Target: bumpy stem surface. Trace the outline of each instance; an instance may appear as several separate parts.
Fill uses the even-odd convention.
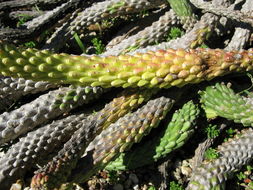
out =
[[[125,87],[168,88],[172,86],[182,86],[191,83],[197,83],[204,80],[210,80],[215,77],[224,75],[233,72],[238,72],[249,71],[253,69],[253,50],[243,51],[232,51],[228,52],[218,49],[195,49],[185,50],[181,49],[175,50],[171,49],[145,53],[139,53],[132,55],[126,55],[102,57],[96,56],[87,57],[83,56],[76,56],[65,54],[54,54],[46,50],[41,51],[34,49],[18,49],[9,45],[0,45],[0,71],[2,75],[29,78],[27,79],[46,80],[51,82],[66,83],[106,87],[119,86]]]
[[[235,138],[228,141],[224,143],[218,147],[218,152],[220,157],[208,163],[204,163],[198,168],[194,171],[188,186],[186,190],[200,190],[221,189],[225,189],[224,183],[231,174],[242,167],[242,166],[246,164],[252,159],[253,153],[253,129],[249,129],[244,131]]]
[[[174,102],[171,98],[160,97],[153,100],[150,100],[147,104],[140,108],[135,112],[127,115],[121,118],[116,122],[108,127],[107,129],[102,131],[92,142],[87,149],[89,149],[86,156],[78,161],[76,169],[73,170],[72,175],[70,180],[76,182],[82,182],[86,180],[97,171],[102,168],[112,159],[121,152],[122,152],[131,147],[133,143],[139,142],[143,136],[148,134],[151,129],[152,128],[157,126],[160,120],[164,117],[167,112],[172,106]],[[97,149],[95,154],[94,149]]]
[[[19,142],[13,145],[7,152],[5,156],[0,159],[0,185],[1,189],[9,189],[11,184],[16,180],[23,177],[25,173],[37,164],[45,163],[49,154],[59,149],[62,145],[64,143],[70,139],[72,134],[84,124],[83,122],[86,118],[86,114],[79,114],[77,115],[72,115],[66,118],[59,120],[53,122],[35,130],[29,133],[25,136],[21,138]]]
[[[252,18],[249,14],[246,14],[242,12],[241,11],[228,9],[227,7],[221,6],[218,7],[214,5],[211,3],[207,2],[203,2],[203,0],[190,0],[192,4],[193,4],[197,7],[201,9],[203,9],[208,12],[210,12],[214,14],[227,17],[237,21],[238,22],[244,22],[250,24],[252,27],[253,23]]]
[[[109,0],[101,2],[95,3],[90,7],[87,8],[81,12],[66,25],[65,23],[47,42],[47,45],[43,48],[52,48],[57,51],[68,39],[72,38],[75,33],[81,34],[85,29],[86,31],[88,26],[102,21],[111,18],[113,18],[120,15],[121,16],[139,12],[143,10],[147,10],[161,6],[162,4],[166,4],[166,0]],[[59,38],[60,40],[61,43],[59,43]]]
[[[184,28],[188,30],[192,28],[193,26],[197,21],[197,20],[193,12],[193,10],[190,2],[188,1],[190,0],[167,0],[172,8],[175,12],[180,18]]]
[[[207,87],[205,91],[200,92],[202,104],[208,118],[212,118],[218,116],[224,117],[227,119],[232,120],[237,123],[241,123],[245,126],[253,126],[253,120],[252,116],[253,112],[252,102],[251,99],[248,99],[244,98],[238,94],[235,93],[232,89],[227,86],[223,84],[218,84],[218,82],[215,86]]]
[[[26,80],[22,78],[18,78],[6,77],[0,76],[0,111],[5,110],[6,110],[18,100],[23,96],[30,94],[36,94],[36,93],[45,91],[51,88],[56,88],[58,84],[47,83],[49,82],[38,81]]]
[[[26,95],[32,93],[30,94],[34,94],[38,92],[42,92],[48,90],[48,89],[58,87],[55,85],[53,85],[47,82],[45,82],[41,81],[37,82],[30,80],[26,80],[22,78],[17,78],[19,79],[8,77],[1,77],[0,75],[0,97],[4,97],[11,94],[15,95],[16,94]]]
[[[253,32],[249,29],[237,27],[235,30],[234,34],[230,42],[226,48],[228,50],[236,50],[245,49],[245,47],[249,44],[250,40],[250,37],[252,33]],[[246,0],[243,6],[242,7],[241,11],[246,14],[253,16],[253,10],[252,1],[250,0]]]
[[[145,53],[149,51],[157,51],[161,49],[170,49],[168,48],[177,49],[182,48],[184,49],[195,48],[203,44],[204,41],[208,39],[209,35],[213,32],[218,21],[218,16],[213,15],[209,13],[207,13],[202,16],[200,21],[196,23],[192,29],[193,30],[191,30],[181,37],[173,40],[171,40],[168,42],[163,42],[157,45],[148,46],[144,48],[137,49],[134,53]]]
[[[76,166],[78,160],[84,152],[87,146],[94,138],[96,134],[98,134],[101,129],[105,129],[108,125],[116,121],[116,120],[140,105],[142,103],[146,101],[154,94],[156,90],[152,91],[148,90],[131,90],[129,91],[125,90],[120,97],[116,98],[111,102],[105,106],[105,108],[95,114],[91,115],[87,120],[85,125],[77,131],[74,134],[70,140],[65,144],[63,148],[51,162],[50,162],[35,175],[32,182],[32,187],[39,189],[42,188],[46,189],[51,189],[58,186],[66,181],[71,172]]]
[[[150,164],[164,157],[174,150],[182,146],[189,138],[193,132],[193,128],[195,124],[196,119],[199,113],[199,109],[192,102],[188,102],[181,109],[177,111],[173,114],[172,119],[164,132],[160,133],[159,135],[148,141],[143,144],[140,144],[134,149],[125,153],[121,153],[117,159],[109,163],[106,167],[107,170],[119,170],[134,169],[141,166],[145,165]]]
[[[176,17],[175,13],[173,11],[169,11],[164,14],[164,15],[160,17],[158,21],[154,22],[151,26],[146,27],[145,29],[130,37],[125,39],[121,42],[105,52],[103,55],[115,55],[124,54],[140,48],[150,44],[152,44],[160,40],[166,35],[171,27],[176,24],[178,20]]]
[[[97,87],[95,88],[88,87],[82,88],[84,87],[80,87],[75,91],[77,95],[76,99],[72,98],[65,100],[60,98],[59,96],[63,96],[70,91],[73,92],[73,89],[66,87],[64,87],[57,90],[51,91],[47,94],[42,95],[33,101],[28,104],[26,104],[17,109],[10,112],[5,112],[0,115],[0,144],[13,140],[23,134],[29,131],[51,119],[55,118],[66,112],[67,112],[76,107],[89,102],[97,98],[102,94],[103,90]],[[85,89],[90,89],[86,94]]]

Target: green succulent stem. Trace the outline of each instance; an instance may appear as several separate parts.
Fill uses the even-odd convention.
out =
[[[130,151],[121,154],[113,161],[108,164],[105,169],[110,170],[120,170],[135,169],[135,168],[150,164],[168,155],[169,153],[185,144],[185,143],[190,137],[194,130],[193,128],[199,113],[198,107],[191,102],[186,103],[182,108],[174,113],[171,120],[168,125],[165,131],[159,134],[159,135],[152,139],[139,145],[135,148]]]
[[[193,15],[193,12],[192,7],[189,1],[187,0],[167,0],[169,3],[171,7],[175,12],[178,16],[182,17],[191,16]]]
[[[182,24],[183,24],[183,28],[187,29],[185,30],[190,30],[197,21],[196,17],[193,11],[192,4],[188,1],[190,0],[167,0],[169,3],[174,12],[178,15],[180,19]]]
[[[84,86],[119,87],[168,88],[172,86],[176,86],[180,87],[192,83],[198,83],[204,80],[210,80],[218,76],[222,76],[234,72],[243,72],[253,70],[253,55],[252,50],[238,51],[233,51],[229,52],[219,49],[191,49],[187,50],[179,49],[170,49],[144,53],[137,53],[133,55],[105,56],[106,57],[94,56],[79,56],[64,54],[56,54],[46,50],[26,49],[19,48],[9,45],[0,45],[0,74],[6,76],[21,77],[34,80],[43,80],[56,83],[71,84],[76,84]]]
[[[207,87],[205,91],[200,92],[202,106],[204,109],[206,113],[207,118],[213,118],[218,116],[223,117],[227,119],[232,120],[236,123],[241,123],[245,126],[253,126],[253,119],[252,98],[246,98],[240,95],[235,93],[231,88],[223,84],[221,84],[217,83],[215,86],[211,86]]]

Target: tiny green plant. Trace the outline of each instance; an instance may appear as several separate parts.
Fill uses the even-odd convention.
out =
[[[135,46],[130,46],[127,48],[122,52],[123,54],[126,53],[133,51],[141,47],[139,46],[141,45],[133,45]]]
[[[242,187],[246,190],[251,190],[253,189],[252,172],[253,167],[250,165],[246,165],[242,170],[235,175],[238,180],[237,184],[241,187]]]
[[[93,109],[92,114],[95,114],[99,111],[94,110]]]
[[[38,6],[36,5],[32,8],[35,10],[39,12],[42,12]]]
[[[206,133],[208,138],[211,139],[209,138],[214,138],[218,136],[219,136],[220,132],[216,125],[213,125],[209,124],[205,130]]]
[[[100,54],[104,52],[105,51],[105,47],[103,43],[101,42],[103,41],[97,38],[93,38],[91,41],[96,51],[96,54]]]
[[[250,97],[252,98],[253,97],[253,93],[249,91],[252,91],[253,85],[253,77],[251,73],[246,73],[250,80],[251,85],[246,89],[238,93],[238,94],[242,94],[245,93]]]
[[[118,175],[117,171],[109,171],[108,174],[109,182],[112,183],[117,183],[118,181],[119,176]]]
[[[123,1],[121,1],[116,3],[110,7],[109,6],[107,10],[111,13],[111,14],[117,12],[117,11],[119,8],[124,6],[125,4],[125,2]]]
[[[246,167],[247,171],[251,172],[253,169],[253,167],[251,165],[247,165]]]
[[[86,49],[81,40],[77,33],[74,34],[74,39],[75,39],[78,45],[83,52],[84,53],[86,53]]]
[[[19,18],[17,23],[17,27],[21,26],[22,25],[28,21],[28,20],[32,18],[30,15],[24,14],[19,14],[18,16]]]
[[[252,190],[253,188],[253,182],[251,181],[250,181],[245,189],[246,190]]]
[[[234,137],[235,133],[236,135],[236,130],[231,128],[230,128],[226,130],[226,138],[223,140],[226,141],[230,138]]]
[[[246,175],[242,172],[238,172],[240,173],[236,174],[236,177],[240,180],[242,180],[246,178]]]
[[[46,30],[42,32],[38,39],[39,43],[40,42],[47,39],[47,37],[48,39],[51,33],[47,30]]]
[[[181,37],[184,33],[185,32],[181,29],[177,27],[172,27],[170,30],[166,40],[168,41]]]
[[[219,157],[219,153],[217,152],[218,151],[212,148],[208,148],[205,152],[204,157],[206,158],[204,159],[210,160],[217,159]]]
[[[101,24],[101,28],[109,28],[113,26],[114,20],[116,18],[112,18],[114,19],[108,20],[109,19],[102,20]]]
[[[210,48],[204,43],[203,43],[198,47],[203,48]]]
[[[102,20],[100,26],[102,29],[105,28],[110,28],[115,25],[115,23],[121,18],[115,17],[111,18]]]
[[[24,43],[24,46],[28,48],[32,48],[36,47],[36,43],[34,41],[31,41]]]
[[[150,190],[156,190],[155,186],[151,186],[147,189]]]
[[[145,38],[142,38],[138,39],[135,45],[130,46],[123,51],[122,54],[124,54],[138,49],[142,46],[140,46],[141,42],[142,41],[147,39]]]
[[[171,181],[170,183],[169,190],[184,190],[184,187],[183,189],[182,185],[179,184],[174,181]]]
[[[145,9],[140,12],[140,17],[144,17],[149,16],[149,11]]]

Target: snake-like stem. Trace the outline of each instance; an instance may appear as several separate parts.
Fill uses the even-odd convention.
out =
[[[159,122],[171,108],[174,102],[175,101],[169,98],[161,97],[150,101],[142,107],[135,112],[127,115],[119,119],[118,121],[111,125],[94,139],[91,144],[86,156],[78,161],[76,169],[74,169],[71,176],[69,180],[77,183],[82,182],[86,180],[92,175],[100,169],[106,166],[107,163],[121,152],[122,152],[131,147],[133,143],[139,142],[143,136],[148,134],[151,129],[152,128],[157,126]],[[95,154],[94,149],[97,149]]]
[[[15,182],[16,179],[22,178],[25,173],[37,164],[42,164],[49,160],[48,155],[59,150],[63,143],[69,140],[74,132],[78,129],[85,123],[82,122],[86,119],[86,114],[81,114],[77,115],[72,115],[68,117],[53,122],[42,127],[32,131],[22,138],[8,150],[4,157],[0,158],[0,185],[1,189],[6,189],[10,188],[11,183]]]
[[[150,44],[155,43],[155,42],[160,40],[166,35],[173,25],[177,24],[178,20],[174,12],[173,11],[169,11],[164,14],[164,15],[160,17],[158,21],[152,23],[152,25],[145,28],[145,29],[130,37],[125,39],[118,44],[107,50],[103,55],[115,55],[124,54],[135,50]]]
[[[163,42],[157,45],[148,46],[144,48],[137,49],[134,53],[130,53],[130,54],[139,53],[145,53],[149,51],[157,51],[161,49],[167,49],[171,48],[175,49],[182,48],[184,49],[195,48],[201,45],[209,36],[214,30],[217,23],[219,17],[209,13],[205,13],[201,18],[201,20],[195,24],[193,28],[184,35],[182,37],[172,40],[168,42]]]
[[[162,5],[167,3],[166,0],[112,0],[108,0],[103,2],[95,3],[92,6],[87,8],[81,12],[79,11],[78,15],[75,13],[72,15],[76,17],[71,18],[71,22],[65,24],[57,30],[47,42],[44,48],[52,48],[56,51],[62,47],[66,41],[72,38],[75,33],[79,34],[86,30],[89,25],[97,23],[101,21],[121,15],[126,15],[139,12],[143,10],[147,10],[158,7]],[[60,44],[59,42],[60,39]]]
[[[207,118],[213,118],[217,116],[225,117],[227,119],[232,120],[236,123],[241,123],[245,126],[253,126],[253,120],[252,116],[253,112],[252,101],[243,97],[238,94],[235,93],[232,89],[227,86],[226,85],[218,83],[214,86],[207,87],[205,91],[200,92],[202,105],[206,113]]]
[[[96,88],[88,87],[80,87],[76,89],[75,93],[78,94],[74,97],[70,97],[67,99],[63,99],[60,97],[66,95],[70,92],[73,92],[72,88],[64,87],[57,90],[51,91],[49,93],[42,95],[33,101],[29,103],[24,105],[17,109],[10,112],[5,112],[0,115],[0,144],[7,142],[14,139],[40,125],[51,119],[55,118],[66,112],[67,112],[76,107],[89,102],[97,98],[102,94],[103,90],[97,87]],[[86,88],[89,91],[85,91]]]
[[[8,45],[0,45],[0,71],[2,75],[20,77],[36,80],[46,80],[51,82],[79,84],[85,86],[118,87],[120,86],[125,87],[168,88],[172,86],[181,86],[192,83],[198,83],[204,80],[210,80],[218,76],[222,76],[234,72],[243,72],[253,70],[253,50],[237,51],[232,51],[228,52],[220,49],[192,49],[186,50],[180,49],[176,50],[170,49],[144,53],[137,53],[133,55],[107,56],[108,57],[92,56],[76,56],[65,54],[54,54],[49,51],[45,50],[40,51],[35,49],[21,49]]]
[[[198,107],[191,102],[186,103],[182,108],[174,113],[171,120],[168,125],[165,131],[156,136],[152,139],[143,143],[138,144],[138,146],[133,149],[133,148],[129,151],[120,154],[118,158],[107,165],[105,169],[110,170],[120,170],[135,169],[135,168],[150,164],[168,155],[172,151],[181,147],[189,139],[191,135],[194,131],[193,127],[195,127],[196,119],[198,117],[199,111]]]
[[[193,12],[193,9],[189,0],[167,0],[172,8],[175,12],[180,18],[184,28],[188,31],[193,28],[194,25],[197,21],[197,19]]]
[[[65,144],[63,148],[44,168],[40,169],[34,177],[33,176],[32,187],[40,188],[40,187],[51,189],[58,186],[66,181],[71,172],[76,166],[77,161],[79,160],[88,145],[102,129],[104,129],[119,118],[123,116],[127,113],[136,108],[142,103],[147,101],[157,90],[124,90],[119,98],[114,98],[113,101],[106,105],[104,109],[92,115],[86,120],[85,125],[74,133],[69,141]]]
[[[214,14],[227,17],[232,19],[238,22],[243,22],[251,25],[252,27],[253,25],[252,17],[249,15],[237,10],[233,10],[226,8],[228,7],[220,6],[218,7],[208,2],[203,2],[203,0],[190,0],[192,4],[193,4],[197,7],[201,9],[203,9],[208,12],[210,12]]]
[[[34,94],[38,92],[42,92],[48,90],[48,89],[58,87],[55,85],[51,84],[47,82],[39,81],[40,82],[30,80],[26,80],[22,78],[18,78],[4,77],[0,77],[0,97],[5,97],[7,93],[9,97],[9,95],[13,94],[13,95],[17,94],[21,94],[23,96],[29,94]]]
[[[200,190],[221,189],[225,189],[224,183],[228,178],[234,172],[239,169],[244,165],[248,163],[252,160],[253,152],[253,129],[247,129],[240,134],[234,138],[224,143],[218,147],[219,158],[216,159],[208,163],[204,163],[194,171],[188,186],[186,190]]]

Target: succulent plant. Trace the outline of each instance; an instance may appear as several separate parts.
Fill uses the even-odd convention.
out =
[[[25,184],[21,189],[30,183],[30,190],[73,189],[76,183],[83,183],[100,170],[127,170],[153,163],[159,164],[158,159],[171,157],[171,161],[175,161],[172,151],[181,148],[181,152],[174,152],[179,159],[188,159],[191,173],[177,167],[171,174],[183,185],[187,184],[187,176],[190,179],[187,189],[199,189],[224,188],[226,179],[252,159],[251,129],[239,132],[241,128],[252,126],[252,93],[248,92],[247,96],[235,92],[230,86],[219,83],[213,86],[211,80],[221,81],[225,80],[234,83],[233,77],[240,75],[240,80],[247,73],[253,71],[253,55],[251,39],[252,31],[252,0],[239,1],[221,0],[206,1],[198,0],[92,0],[85,1],[77,0],[52,1],[18,0],[9,1],[0,0],[0,142],[2,153],[0,157],[0,187],[4,190],[10,188],[12,183],[18,181],[16,187],[21,185],[22,178],[25,178]],[[225,134],[218,128],[220,135],[210,138],[203,132],[210,123],[226,122],[231,119],[230,127],[235,127],[239,135],[216,148],[214,142],[217,137],[221,143]],[[203,151],[209,147],[219,156],[213,160],[191,165],[191,161],[202,160]],[[182,36],[173,35],[172,28],[176,26]],[[106,48],[98,48],[117,38],[117,43],[112,43]],[[193,149],[199,144],[196,153],[201,152],[193,157]],[[31,16],[14,16],[21,13],[26,13]],[[101,55],[89,55],[99,51]],[[26,178],[35,172],[31,180]],[[197,104],[201,104],[202,110],[199,110]],[[174,36],[169,42],[168,36]],[[125,24],[124,30],[119,28]],[[167,171],[174,170],[171,166]],[[178,176],[178,170],[183,172]],[[183,158],[180,156],[187,151]],[[182,180],[181,174],[186,175]],[[193,174],[190,178],[187,173]],[[143,25],[138,23],[146,21]],[[147,135],[143,141],[140,140]]]
[[[253,67],[253,55],[251,50],[242,52],[238,51],[233,51],[229,52],[217,49],[213,50],[209,49],[196,49],[185,50],[181,49],[175,50],[171,49],[145,53],[139,53],[132,55],[109,56],[105,57],[93,56],[89,57],[85,56],[74,56],[66,54],[55,54],[49,51],[45,50],[40,51],[35,49],[28,49],[16,48],[10,45],[2,45],[0,48],[1,67],[0,71],[2,75],[10,76],[23,77],[27,79],[40,80],[44,80],[56,83],[71,84],[87,86],[114,87],[127,87],[168,88],[172,86],[181,86],[192,83],[198,83],[204,80],[210,80],[217,76],[221,76],[233,72],[251,71]]]

